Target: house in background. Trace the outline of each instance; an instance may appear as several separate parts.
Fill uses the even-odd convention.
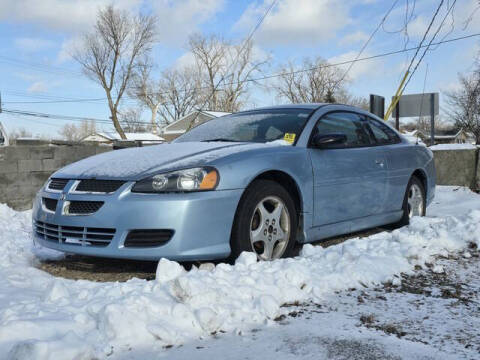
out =
[[[470,133],[461,129],[457,131],[455,130],[439,130],[435,132],[434,137],[434,142],[437,146],[437,144],[455,144],[474,143],[475,141],[474,137]],[[419,136],[422,137],[423,142],[430,143],[430,134],[425,134],[420,132]]]
[[[117,132],[97,132],[82,139],[81,141],[85,141],[85,142],[89,141],[103,143],[107,144],[111,144],[115,141],[122,140],[120,136]],[[150,133],[125,133],[127,140],[132,141],[139,141],[143,143],[148,144],[160,143],[165,142],[165,139],[157,135]]]
[[[195,127],[210,120],[223,116],[231,114],[228,112],[206,111],[197,110],[190,113],[178,120],[166,126],[161,130],[160,135],[168,141],[170,141],[185,133],[187,129]],[[190,127],[190,125],[193,121],[193,123]]]
[[[458,130],[449,129],[445,130],[437,130],[434,135],[434,144],[474,144],[475,140],[474,136],[470,133],[462,129]],[[423,132],[418,130],[414,130],[410,132],[403,131],[404,136],[413,142],[417,139],[426,144],[430,144],[430,133]]]

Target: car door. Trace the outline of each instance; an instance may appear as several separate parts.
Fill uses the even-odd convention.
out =
[[[391,212],[400,210],[403,204],[404,190],[411,174],[409,170],[405,171],[404,163],[408,158],[409,154],[406,148],[399,148],[393,145],[400,143],[401,139],[396,132],[383,122],[369,117],[367,121],[378,146],[378,149],[384,152],[388,163],[388,173],[387,190],[385,204],[385,212]]]
[[[354,112],[336,111],[323,115],[316,124],[311,135],[344,134],[346,137],[346,142],[332,148],[315,148],[309,145],[309,151],[312,163],[314,182],[314,226],[320,226],[373,215],[381,213],[384,209],[387,181],[387,164],[385,155],[377,146],[368,128],[368,123],[364,116]]]

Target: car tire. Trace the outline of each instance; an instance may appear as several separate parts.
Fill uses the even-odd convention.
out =
[[[233,263],[243,251],[255,252],[260,260],[272,260],[285,257],[293,256],[295,252],[295,243],[298,225],[298,215],[294,201],[285,188],[276,182],[269,180],[256,180],[245,191],[239,203],[235,217],[231,235],[231,253],[229,261]]]
[[[407,186],[404,198],[402,207],[403,213],[401,220],[397,223],[396,222],[396,227],[401,227],[409,224],[412,216],[426,216],[426,195],[424,186],[422,181],[416,176],[412,176]],[[411,204],[415,205],[417,201],[421,201],[422,202],[416,205],[420,208],[413,209]],[[414,199],[418,196],[417,200]]]

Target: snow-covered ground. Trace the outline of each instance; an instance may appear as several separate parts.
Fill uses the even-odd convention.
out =
[[[419,272],[427,274],[455,274],[460,279],[476,277],[469,287],[479,289],[478,260],[473,266],[459,265],[460,261],[440,259],[456,255],[470,260],[468,247],[480,246],[480,196],[464,188],[438,187],[436,200],[429,209],[429,218],[415,218],[410,226],[397,230],[349,240],[341,244],[325,248],[319,246],[305,245],[300,257],[259,264],[252,254],[243,254],[234,266],[220,264],[214,268],[204,267],[186,272],[178,263],[162,260],[159,264],[156,281],[133,279],[123,283],[98,283],[82,280],[75,281],[54,277],[34,267],[40,258],[59,255],[32,246],[30,212],[16,212],[0,204],[0,358],[31,359],[152,358],[209,358],[220,355],[227,359],[274,357],[279,359],[302,358],[455,358],[475,355],[475,344],[461,351],[454,338],[480,325],[472,313],[456,322],[447,321],[455,311],[434,297],[428,298],[418,293],[418,299],[396,290],[415,280]],[[377,290],[382,294],[380,299],[375,298]],[[454,333],[447,337],[451,327]],[[399,321],[407,322],[400,327]]]

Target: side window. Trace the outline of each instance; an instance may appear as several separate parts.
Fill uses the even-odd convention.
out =
[[[317,122],[314,130],[314,134],[325,134],[340,133],[346,135],[347,141],[343,147],[359,147],[372,145],[373,142],[367,130],[367,124],[358,114],[347,112],[333,112],[325,115]]]
[[[368,121],[371,129],[375,137],[378,144],[382,145],[398,143],[400,140],[397,134],[386,125],[376,120],[370,118]]]

